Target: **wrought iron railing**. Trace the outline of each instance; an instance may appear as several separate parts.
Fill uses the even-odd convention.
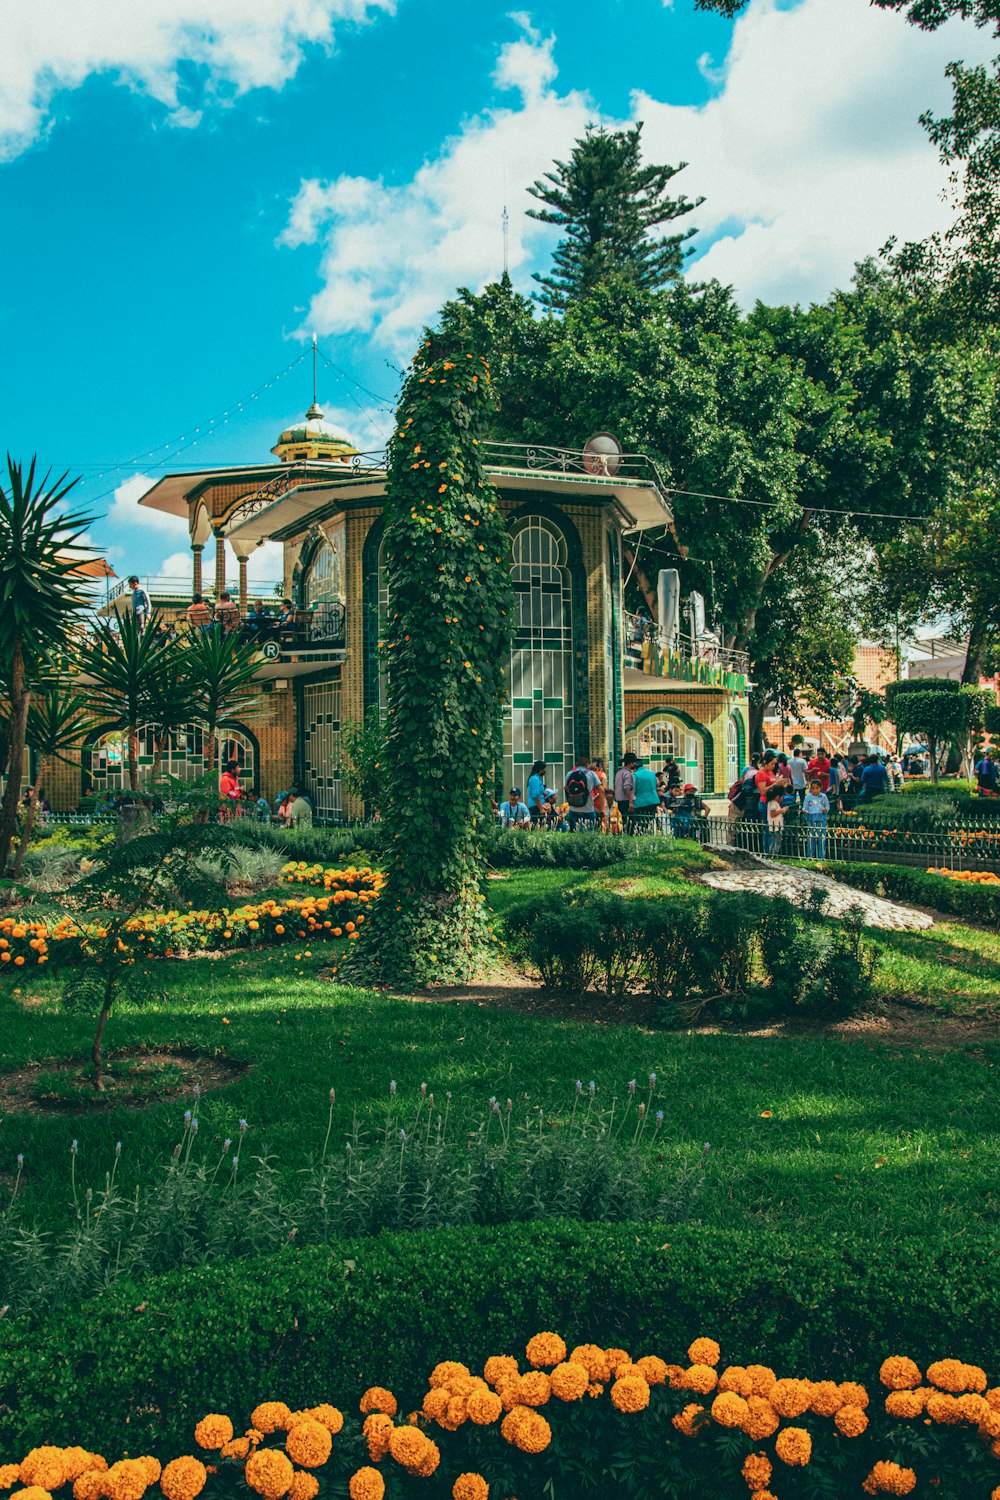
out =
[[[696,681],[711,680],[713,675],[722,674],[745,679],[749,674],[750,660],[748,652],[724,646],[715,636],[706,634],[696,639],[685,633],[678,633],[668,647],[660,645],[658,625],[648,617],[635,614],[625,614],[625,664],[650,675]]]
[[[140,578],[140,583],[150,596],[154,609],[161,603],[179,601],[190,602],[193,590],[191,576],[167,575],[146,575]],[[254,581],[248,592],[251,599],[275,599],[282,588],[280,580]],[[104,603],[111,603],[129,594],[132,588],[124,579],[107,588]],[[239,580],[227,580],[223,587],[236,600],[239,596]],[[215,596],[214,582],[203,586],[203,592],[206,597]]]
[[[577,474],[592,480],[644,482],[654,486],[669,507],[670,491],[652,459],[642,454],[603,454],[563,448],[539,443],[515,443],[490,440],[482,444],[483,457],[488,468],[536,470],[562,474]]]
[[[846,862],[877,862],[903,864],[924,869],[989,870],[1000,868],[1000,825],[988,828],[959,826],[932,833],[852,827],[830,820],[825,827],[808,824],[799,813],[790,812],[779,834],[772,834],[762,821],[746,815],[738,819],[714,816],[692,822],[692,835],[717,845],[723,845],[772,858],[825,859]]]

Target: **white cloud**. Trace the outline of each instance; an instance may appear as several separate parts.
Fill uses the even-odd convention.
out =
[[[115,489],[113,498],[106,520],[116,527],[138,527],[178,541],[189,536],[187,519],[147,507],[139,507],[139,499],[157,482],[156,478],[141,474],[131,476]]]
[[[690,164],[675,186],[706,201],[691,217],[708,249],[692,273],[734,283],[743,302],[819,298],[849,281],[855,261],[878,250],[889,237],[919,238],[948,220],[941,196],[945,175],[917,118],[924,108],[946,109],[949,95],[943,66],[956,55],[975,62],[991,55],[990,37],[954,22],[929,35],[862,0],[804,0],[794,9],[778,9],[777,0],[755,0],[736,26],[727,58],[700,64],[716,91],[704,106],[678,106],[639,92],[632,97],[631,120],[642,119],[647,160]],[[303,326],[329,334],[361,332],[402,360],[409,358],[421,327],[459,284],[478,288],[499,273],[502,255],[501,214],[505,201],[510,209],[510,269],[521,285],[546,260],[555,232],[524,217],[534,202],[525,188],[567,154],[588,123],[614,124],[584,92],[557,90],[553,37],[543,37],[522,11],[512,16],[521,33],[499,52],[493,83],[521,95],[515,107],[491,108],[468,120],[408,182],[398,185],[360,177],[302,181],[280,243],[321,245],[320,279]]]
[[[424,164],[410,182],[395,187],[381,180],[344,176],[332,181],[304,180],[293,201],[281,243],[292,246],[322,242],[322,286],[312,300],[304,326],[329,335],[355,330],[373,334],[376,343],[407,360],[420,327],[458,285],[478,286],[501,271],[503,250],[501,215],[506,202],[510,213],[509,262],[512,273],[526,268],[553,236],[550,229],[524,217],[533,202],[526,187],[551,166],[553,157],[564,155],[597,112],[590,97],[574,90],[560,95],[551,88],[556,75],[552,37],[543,37],[518,13],[519,36],[500,51],[494,75],[496,88],[520,94],[517,107],[494,107],[465,122],[460,132],[445,142],[439,157]]]
[[[394,10],[395,0],[121,0],[117,3],[87,3],[83,0],[4,0],[0,13],[0,160],[27,147],[46,129],[50,105],[58,90],[77,88],[92,74],[104,73],[163,104],[174,124],[188,128],[198,125],[202,113],[182,100],[179,67],[187,63],[206,72],[205,96],[241,94],[253,88],[281,88],[295,73],[308,47],[332,48],[338,23],[362,22]]]

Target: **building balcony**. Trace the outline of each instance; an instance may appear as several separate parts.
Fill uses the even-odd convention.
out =
[[[738,694],[746,693],[750,665],[748,653],[726,647],[710,632],[696,638],[679,632],[668,645],[660,641],[657,623],[645,617],[626,613],[624,663],[626,670],[656,679],[717,688]]]

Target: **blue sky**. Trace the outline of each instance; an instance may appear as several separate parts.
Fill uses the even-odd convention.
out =
[[[699,270],[735,284],[743,301],[822,298],[891,234],[920,235],[944,221],[941,170],[915,119],[922,108],[946,104],[942,67],[951,56],[983,57],[989,41],[954,25],[929,38],[857,0],[756,0],[736,25],[695,12],[692,0],[541,0],[524,10],[465,0],[151,0],[82,17],[77,0],[6,0],[0,23],[0,175],[7,226],[0,284],[0,406],[7,449],[83,476],[78,495],[101,516],[91,533],[119,570],[158,571],[184,548],[183,528],[135,511],[137,494],[167,469],[265,459],[280,427],[301,413],[312,395],[307,358],[277,382],[272,378],[303,353],[311,329],[342,375],[321,364],[320,402],[363,446],[378,443],[420,326],[458,283],[479,286],[501,267],[500,208],[511,206],[511,274],[525,291],[552,247],[551,232],[524,219],[525,185],[567,151],[588,121],[643,122],[650,159],[690,162],[678,185],[708,201],[697,213]],[[258,574],[273,573],[273,559],[258,558]]]

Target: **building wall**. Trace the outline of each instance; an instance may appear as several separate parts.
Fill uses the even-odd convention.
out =
[[[728,728],[731,717],[736,714],[742,727],[742,757],[745,761],[749,730],[747,699],[734,696],[724,689],[656,688],[652,687],[639,690],[625,690],[625,736],[653,714],[674,714],[703,731],[705,775],[702,791],[707,794],[723,795],[727,789]]]

